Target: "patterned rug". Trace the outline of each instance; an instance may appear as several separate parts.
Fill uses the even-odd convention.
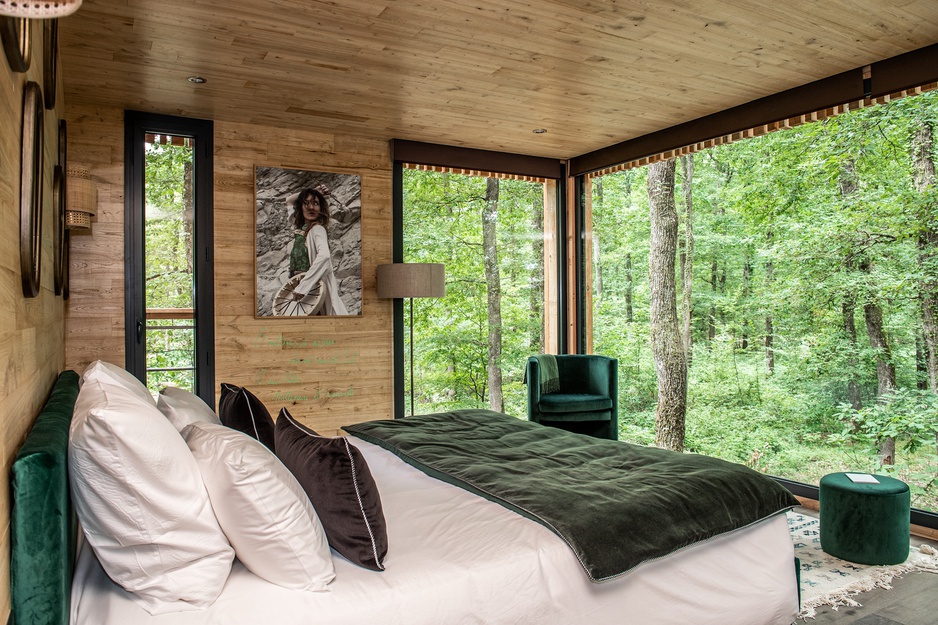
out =
[[[819,519],[788,511],[788,522],[795,549],[795,554],[801,561],[801,619],[812,618],[816,615],[816,608],[823,605],[832,606],[834,610],[842,606],[862,606],[855,598],[858,594],[877,588],[890,589],[893,579],[911,571],[925,571],[938,573],[938,553],[927,544],[919,548],[911,546],[909,559],[903,564],[888,566],[875,566],[856,564],[835,558],[822,551],[820,543]]]

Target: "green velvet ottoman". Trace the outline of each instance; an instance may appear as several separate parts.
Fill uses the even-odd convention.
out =
[[[876,475],[877,483],[856,483],[849,479],[846,473],[833,473],[821,477],[819,494],[820,516],[820,540],[823,551],[838,558],[859,564],[882,565],[903,563],[908,557],[910,541],[910,493],[908,485],[901,481],[887,476]]]

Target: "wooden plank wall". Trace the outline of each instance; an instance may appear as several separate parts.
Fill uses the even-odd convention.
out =
[[[13,73],[5,59],[0,61],[0,193],[0,367],[0,425],[3,443],[0,447],[4,478],[0,480],[0,622],[6,622],[10,611],[9,571],[10,545],[9,523],[10,511],[9,472],[14,458],[39,411],[47,398],[54,382],[64,363],[64,299],[54,294],[53,270],[52,189],[53,168],[58,159],[58,122],[63,109],[62,82],[59,75],[55,110],[44,110],[44,155],[40,290],[37,297],[28,299],[23,296],[19,256],[19,203],[23,88],[28,80],[43,84],[42,29],[38,21],[33,21],[32,64],[26,73]]]
[[[335,435],[343,424],[392,416],[391,302],[375,298],[375,265],[391,260],[391,164],[387,142],[331,133],[317,133],[215,120],[215,175],[215,279],[216,393],[222,381],[243,386],[255,393],[275,416],[281,407],[324,435]],[[267,166],[358,174],[362,180],[363,316],[356,318],[255,319],[254,314],[254,166]],[[71,161],[88,163],[99,190],[98,218],[91,234],[73,239],[72,294],[67,315],[66,363],[79,371],[97,357],[123,365],[123,113],[115,109],[70,108],[67,112],[73,132]]]
[[[282,407],[322,434],[334,435],[343,424],[392,416],[392,309],[390,300],[378,300],[375,289],[375,265],[391,261],[391,165],[388,142],[335,134],[302,132],[277,128],[215,122],[215,251],[216,380],[250,388],[274,414]],[[268,166],[361,175],[362,181],[363,308],[362,317],[318,317],[299,319],[254,318],[254,166]]]
[[[90,362],[100,359],[124,366],[123,241],[123,113],[120,109],[76,110],[69,104],[66,111],[69,134],[69,163],[88,167],[97,189],[97,212],[90,231],[72,231],[70,247],[70,293],[66,313],[66,367],[81,373]]]

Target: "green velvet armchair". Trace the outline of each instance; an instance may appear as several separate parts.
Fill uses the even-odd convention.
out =
[[[556,379],[549,384],[544,372],[545,356],[530,357],[527,362],[525,379],[528,386],[528,420],[595,437],[618,440],[617,359],[595,355],[558,355],[554,358],[556,363]],[[548,359],[547,366],[553,366]]]

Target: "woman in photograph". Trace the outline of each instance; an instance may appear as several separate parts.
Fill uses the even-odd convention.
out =
[[[329,205],[326,196],[329,191],[320,186],[316,188],[308,188],[286,199],[289,206],[292,200],[292,220],[294,228],[294,242],[291,250],[289,271],[291,278],[303,272],[303,276],[293,291],[292,298],[298,302],[302,300],[322,281],[321,305],[315,315],[349,315],[348,310],[339,296],[338,283],[334,274],[331,255],[327,237],[327,229],[330,219]]]

